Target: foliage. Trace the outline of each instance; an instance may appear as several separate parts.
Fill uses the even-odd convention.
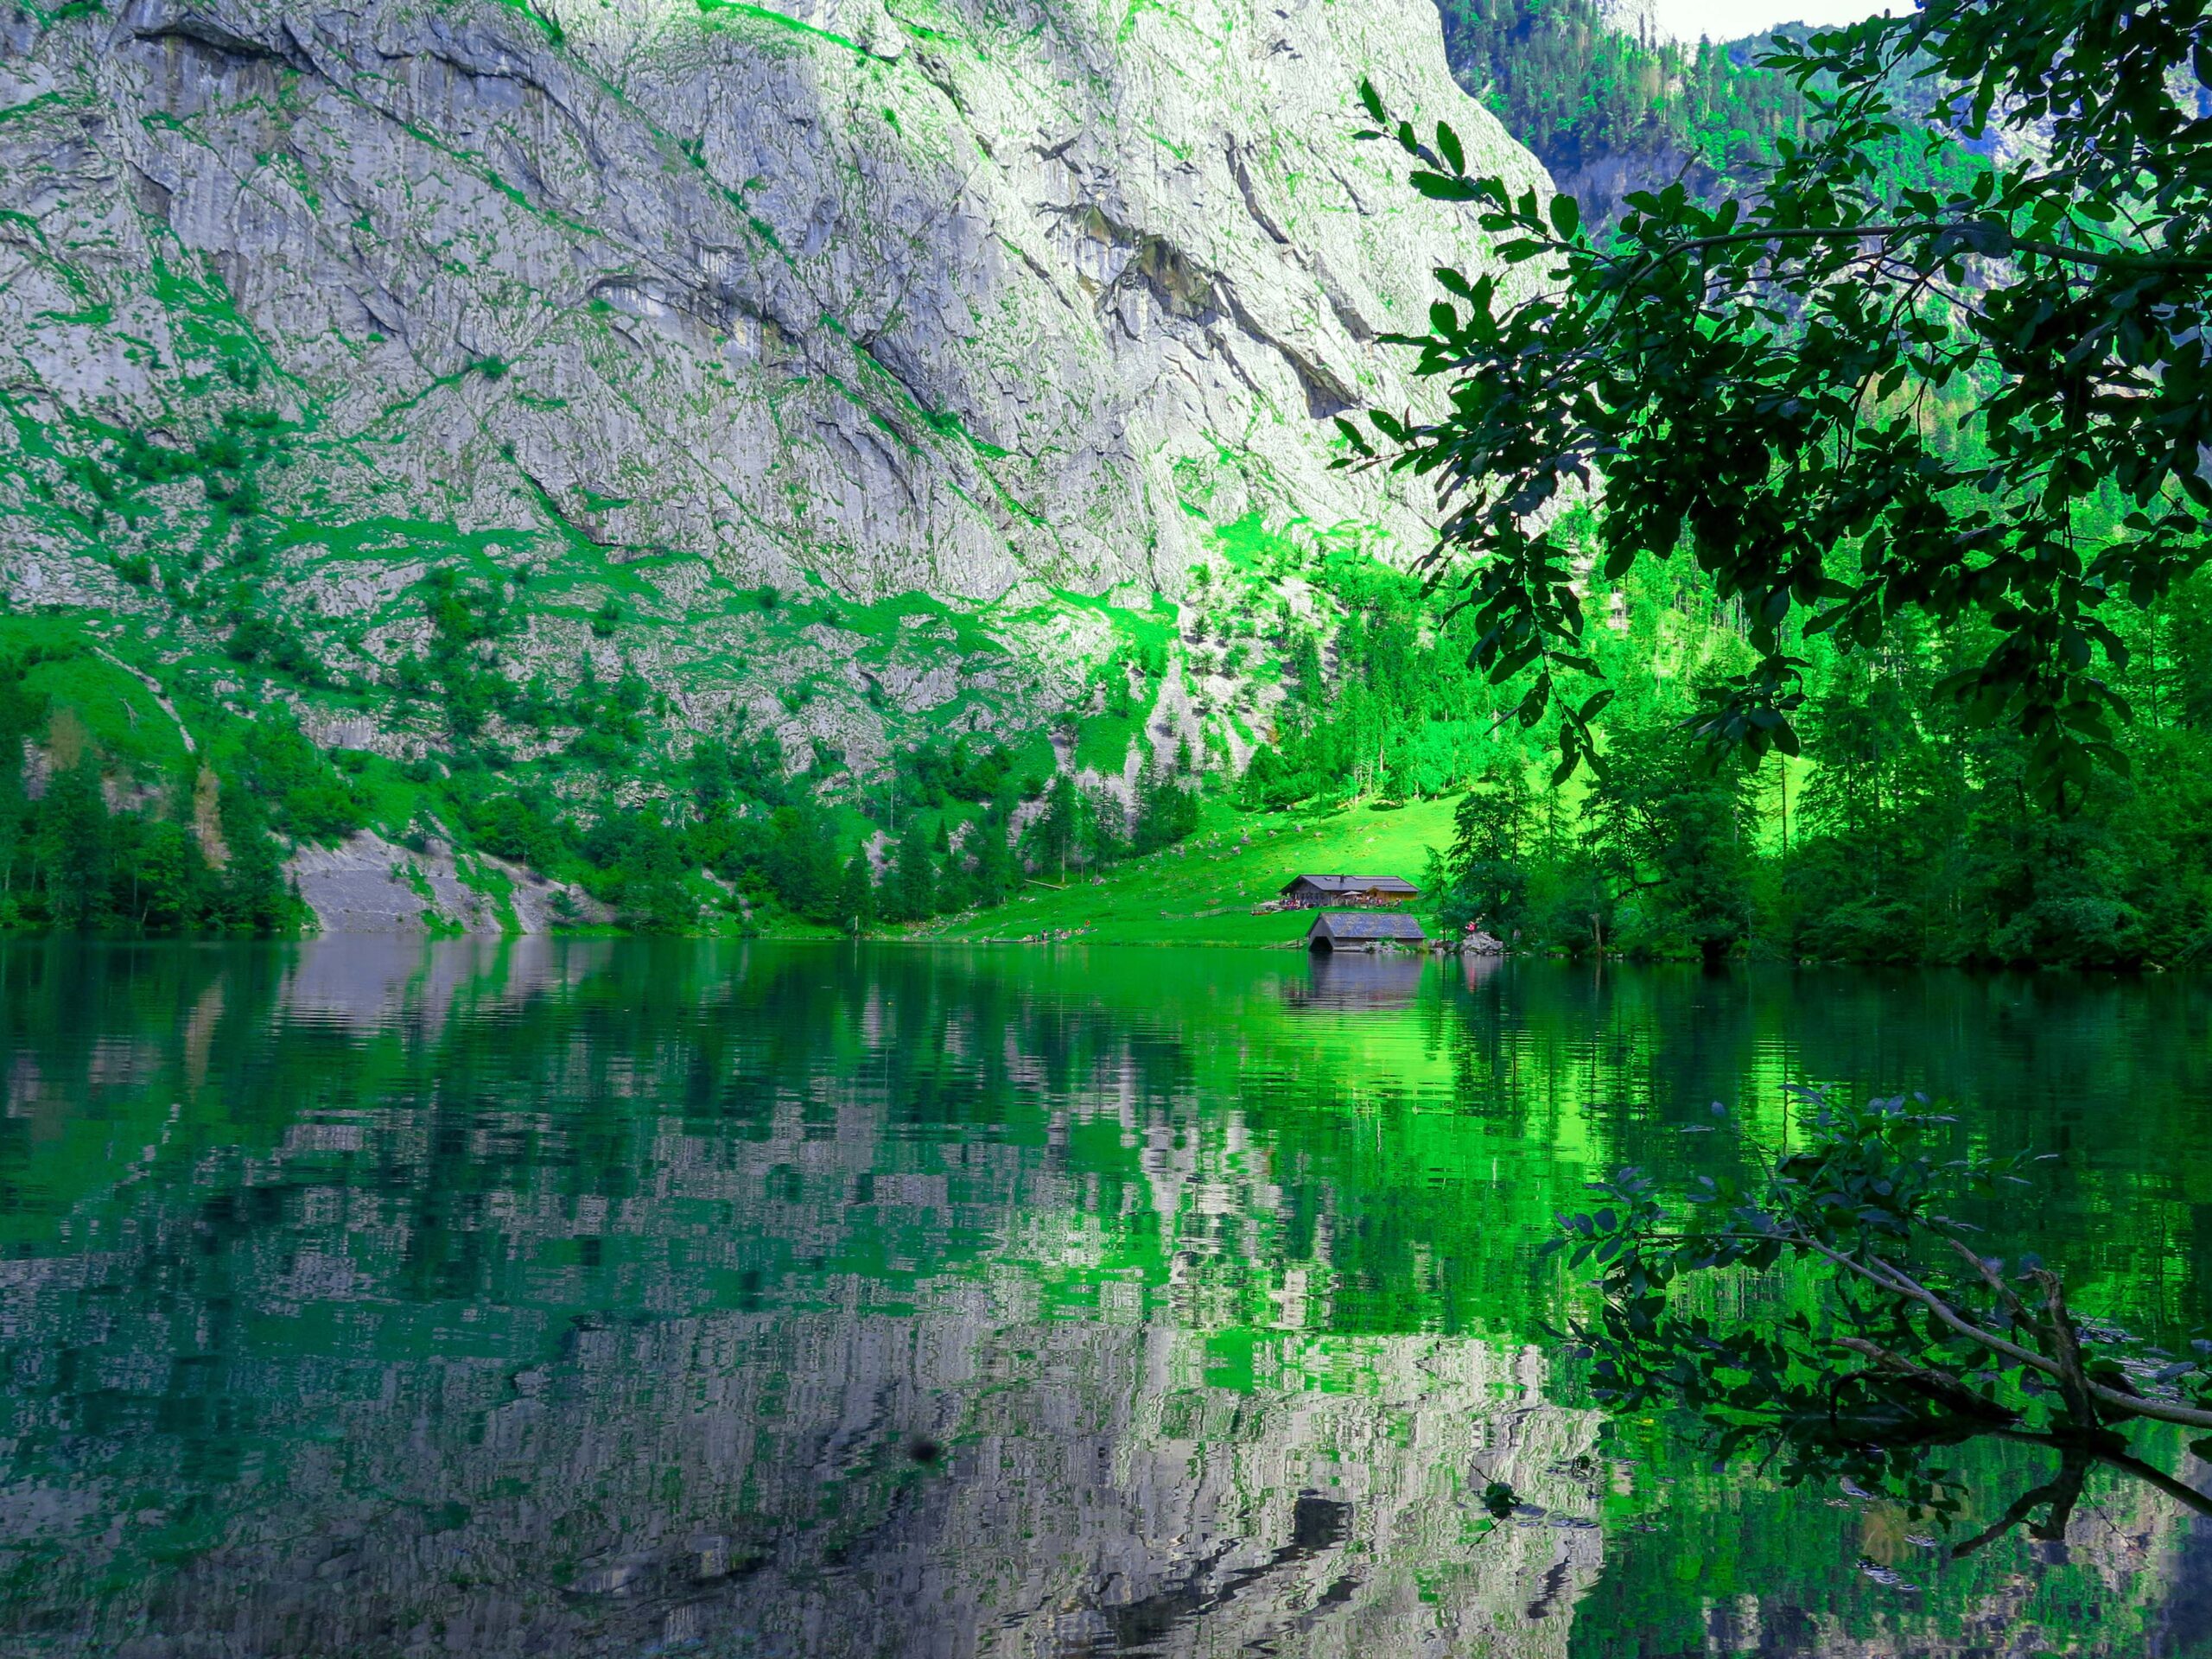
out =
[[[452,738],[466,742],[480,735],[492,715],[512,697],[512,683],[497,668],[496,641],[512,626],[504,591],[493,583],[465,581],[459,571],[448,565],[430,571],[421,585],[425,618],[431,630],[427,648],[421,656],[402,658],[394,670],[394,685],[403,699],[431,702]]]
[[[1594,225],[1611,221],[1622,188],[1677,179],[1700,199],[1757,191],[1779,156],[1782,143],[1802,141],[1815,105],[1796,79],[1759,61],[1774,45],[1770,37],[1687,46],[1665,37],[1645,39],[1620,29],[1595,0],[1440,0],[1447,59],[1457,79],[1580,197],[1585,214]],[[1878,187],[1891,202],[1904,190],[1961,185],[1987,164],[1970,146],[1955,141],[1930,147],[1907,134],[1872,143]],[[1916,79],[1917,61],[1892,69],[1887,86],[1901,107],[1923,115],[1942,95],[1941,86]],[[1813,85],[1832,92],[1825,76]]]
[[[1527,916],[1529,857],[1535,806],[1525,772],[1516,757],[1513,761],[1492,762],[1463,797],[1455,813],[1453,842],[1428,882],[1438,893],[1440,924],[1446,933],[1456,933],[1471,922],[1503,939],[1519,931]]]
[[[545,873],[565,869],[575,848],[575,830],[540,791],[518,790],[479,796],[462,795],[459,798],[461,821],[479,849],[495,856]]]
[[[1769,58],[1805,91],[1814,111],[1804,142],[1784,141],[1758,196],[1702,203],[1680,185],[1632,194],[1614,237],[1593,241],[1571,198],[1513,197],[1501,180],[1470,175],[1457,134],[1392,127],[1424,195],[1474,206],[1510,261],[1541,260],[1551,280],[1533,296],[1448,271],[1427,334],[1398,337],[1451,391],[1450,412],[1430,423],[1375,414],[1387,454],[1344,421],[1353,465],[1389,464],[1433,480],[1452,503],[1443,546],[1474,556],[1459,578],[1481,630],[1476,658],[1497,682],[1530,670],[1518,713],[1529,726],[1556,715],[1564,771],[1599,754],[1591,726],[1607,693],[1570,701],[1560,676],[1593,673],[1569,550],[1546,509],[1575,489],[1603,488],[1599,550],[1606,579],[1685,549],[1741,614],[1757,660],[1732,679],[1701,728],[1752,753],[1796,751],[1803,676],[1789,625],[1871,649],[1901,613],[1986,624],[1986,647],[1944,683],[1977,727],[2007,727],[2026,740],[2029,786],[2062,807],[2088,787],[2094,760],[2122,764],[2113,728],[2128,706],[2107,677],[2128,659],[2113,602],[2153,605],[2202,560],[2212,491],[2198,460],[2212,434],[2212,375],[2198,343],[2212,245],[2212,129],[2190,86],[2196,25],[2172,8],[2132,11],[2124,32],[2094,9],[2054,10],[2018,0],[1941,0],[1906,17],[1873,19]],[[1936,106],[1926,142],[1986,139],[1994,121],[2050,124],[2050,140],[1954,188],[1910,189],[1886,201],[1878,153],[1903,136],[1890,97],[1896,71],[1914,61],[1965,90]]]
[[[926,741],[894,756],[895,775],[904,800],[911,805],[941,810],[957,803],[1008,803],[1022,787],[1014,776],[1014,760],[1002,744],[981,742],[970,734],[962,734],[947,744]]]
[[[1256,750],[1239,785],[1239,799],[1255,809],[1281,809],[1314,800],[1332,803],[1362,794],[1393,798],[1435,796],[1459,787],[1496,753],[1494,694],[1465,664],[1475,637],[1425,595],[1420,581],[1361,553],[1337,550],[1309,573],[1313,592],[1327,602],[1335,626],[1325,639],[1318,627],[1281,619],[1272,640],[1287,668],[1286,699],[1276,710],[1274,739]],[[1324,643],[1333,658],[1333,675],[1324,669]]]
[[[1630,948],[1656,955],[1694,954],[1712,963],[1739,952],[1749,935],[1752,830],[1746,776],[1732,756],[1713,760],[1697,753],[1695,741],[1677,721],[1618,723],[1611,734],[1607,766],[1592,785],[1586,815],[1585,849],[1595,866],[1610,876],[1618,906],[1615,929]]]
[[[2043,1510],[2035,1536],[2060,1537],[2091,1464],[2102,1462],[2145,1478],[2206,1514],[2212,1503],[2130,1456],[2113,1425],[2139,1419],[2212,1429],[2212,1342],[2182,1360],[2069,1307],[2062,1277],[2031,1255],[2011,1262],[1980,1253],[1955,1211],[2024,1180],[2022,1156],[2001,1160],[1953,1144],[1952,1119],[1900,1097],[1854,1105],[1802,1085],[1790,1090],[1809,1114],[1810,1144],[1792,1153],[1745,1144],[1751,1178],[1700,1176],[1676,1211],[1660,1201],[1654,1181],[1632,1167],[1595,1185],[1604,1207],[1560,1219],[1562,1236],[1544,1247],[1599,1268],[1598,1322],[1580,1329],[1592,1392],[1607,1406],[1631,1412],[1677,1404],[1701,1419],[1721,1459],[1750,1450],[1781,1460],[1785,1481],[1848,1479],[1946,1518],[1959,1507],[1954,1484],[1926,1461],[1927,1450],[1993,1432],[2045,1441],[2063,1454],[2058,1478],[2024,1495],[1997,1525],[1955,1548],[1967,1554]],[[1816,1309],[1751,1319],[1714,1315],[1693,1287],[1708,1275],[1810,1274],[1824,1289]]]
[[[324,844],[336,843],[367,823],[367,804],[360,791],[306,738],[288,714],[272,714],[254,725],[245,738],[238,782],[259,801],[272,827],[299,842]]]
[[[835,909],[835,919],[839,925],[857,935],[865,931],[876,917],[877,910],[873,873],[865,848],[856,848],[848,862],[840,886]]]
[[[1745,176],[1773,159],[1777,140],[1802,137],[1808,109],[1804,93],[1784,75],[1738,63],[1730,52],[1707,41],[1688,48],[1665,38],[1649,42],[1613,27],[1597,0],[1442,0],[1445,43],[1453,73],[1556,175],[1572,174],[1611,159],[1644,159],[1674,171],[1692,157],[1713,174]]]
[[[683,882],[689,862],[684,841],[660,813],[647,808],[607,811],[582,836],[580,849],[589,871],[585,885],[594,896],[613,906],[625,925],[644,931],[677,931],[696,920],[696,906],[690,900]]]
[[[61,644],[0,655],[0,931],[284,934],[297,931],[304,913],[284,879],[281,851],[271,832],[271,812],[289,807],[290,795],[263,799],[239,781],[217,795],[224,863],[212,862],[187,811],[202,775],[196,765],[156,785],[136,809],[111,805],[108,759],[72,707],[57,708],[33,684],[35,675],[70,664],[77,651]],[[27,745],[41,745],[37,769],[26,765]]]

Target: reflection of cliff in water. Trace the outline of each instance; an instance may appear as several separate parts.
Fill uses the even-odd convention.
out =
[[[1121,1652],[1361,1654],[1461,1654],[1509,1625],[1489,1652],[1563,1655],[1573,1603],[1599,1566],[1586,1421],[1495,1396],[1510,1368],[1475,1344],[1410,1340],[1285,1345],[1270,1387],[1207,1386],[1205,1340],[1132,1325],[999,1324],[982,1296],[966,1317],[734,1316],[571,1326],[540,1365],[388,1364],[281,1395],[282,1370],[232,1406],[256,1420],[252,1449],[222,1433],[205,1453],[168,1446],[169,1467],[126,1456],[97,1485],[16,1490],[8,1546],[53,1563],[16,1596],[16,1614],[73,1615],[65,1652],[112,1655],[142,1629],[161,1639],[137,1651],[354,1656],[416,1650],[427,1632],[470,1656],[635,1653],[655,1641],[699,1640],[713,1653],[900,1656]],[[176,1507],[133,1517],[126,1537],[56,1549],[66,1532],[34,1522],[29,1503],[125,1508],[154,1491]],[[1493,1471],[1552,1503],[1485,1536],[1479,1494]],[[208,1529],[176,1566],[162,1560],[198,1507]],[[194,1460],[239,1458],[224,1479]]]
[[[1327,1237],[1295,1268],[1255,1260],[1243,1232],[1281,1207],[1265,1156],[1233,1116],[1166,1130],[1178,1069],[1099,1058],[1116,1090],[1070,1088],[1026,1110],[1005,1108],[1013,1133],[916,1123],[927,1071],[887,1080],[863,1060],[879,1045],[907,1053],[912,1001],[832,1004],[808,1065],[760,1068],[760,1040],[802,1040],[788,1023],[721,1018],[632,1042],[588,998],[544,1030],[505,1000],[508,976],[340,976],[389,1018],[471,1006],[531,1046],[537,1084],[482,1070],[486,1057],[453,1046],[421,1095],[308,1107],[246,1156],[173,1170],[130,1189],[105,1243],[0,1270],[0,1316],[15,1382],[0,1550],[14,1570],[5,1626],[41,1630],[45,1652],[312,1656],[630,1653],[684,1640],[714,1655],[1564,1654],[1572,1605],[1598,1568],[1596,1420],[1546,1405],[1534,1352],[1466,1338],[1331,1334],[1324,1319]],[[972,1005],[938,1030],[939,1052],[973,1045],[988,1073],[1037,1076],[1071,1060],[1069,1028],[1051,1012],[981,1016]],[[1503,1527],[1483,1510],[1495,1480],[1524,1499]],[[1070,1143],[1103,1132],[1130,1155],[1103,1165]],[[751,1033],[716,1061],[697,1042],[711,1030]],[[302,1000],[327,1020],[340,993]]]
[[[1426,960],[1422,956],[1403,953],[1342,950],[1310,952],[1306,982],[1287,982],[1287,999],[1295,1006],[1332,1009],[1400,1009],[1411,1007],[1420,989]]]
[[[1897,1515],[1743,1471],[1717,1478],[1655,1427],[1646,1446],[1549,1401],[1551,1363],[1524,1338],[1566,1318],[1525,1254],[1595,1168],[1711,1155],[1657,1112],[1590,1106],[1681,1075],[1700,1112],[1725,1014],[1701,978],[1694,1023],[1626,1019],[1677,982],[1622,973],[1544,1001],[1520,963],[1465,991],[1458,976],[1401,1017],[1311,1019],[1285,1008],[1284,959],[1218,953],[974,953],[552,941],[352,956],[339,950],[0,953],[0,1651],[140,1659],[628,1653],[690,1639],[703,1654],[1565,1654],[1696,1651],[1900,1655],[2053,1649],[2098,1655],[2187,1651],[2196,1532],[2138,1488],[2100,1492],[2059,1555],[1992,1553],[1943,1577]],[[2153,1166],[2135,1114],[2114,1122],[2110,1179]],[[2095,1249],[2169,1249],[2175,1229],[2107,1220]],[[1523,1502],[1495,1531],[1482,1494],[1502,1478]]]
[[[514,1003],[558,982],[572,985],[604,969],[616,942],[610,940],[556,940],[542,934],[511,938],[476,935],[427,947],[421,938],[393,934],[338,936],[309,939],[293,949],[280,1002],[285,1014],[297,1020],[327,1020],[370,1031],[405,1020],[435,1035],[459,1002],[470,1007]]]

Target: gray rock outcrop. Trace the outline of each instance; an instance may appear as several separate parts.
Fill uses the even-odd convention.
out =
[[[1421,323],[1437,264],[1483,263],[1469,219],[1408,191],[1395,149],[1356,143],[1357,79],[1370,74],[1398,110],[1452,118],[1482,162],[1540,188],[1541,170],[1451,82],[1427,0],[1233,0],[1128,8],[1057,0],[787,0],[784,7],[650,0],[367,0],[307,10],[260,0],[133,0],[116,10],[19,14],[0,34],[0,359],[5,376],[0,578],[16,603],[100,607],[133,619],[187,676],[228,626],[215,598],[241,582],[333,671],[374,685],[429,632],[414,585],[431,568],[531,577],[513,673],[642,672],[680,728],[738,705],[865,755],[884,707],[1048,709],[1105,637],[1067,594],[1140,602],[1178,591],[1215,530],[1248,517],[1348,527],[1398,558],[1427,544],[1426,503],[1386,476],[1331,472],[1337,413],[1421,399],[1376,335]],[[760,587],[833,602],[837,620],[804,625],[753,596]],[[355,744],[405,753],[404,713],[385,706]],[[905,594],[952,606],[973,629],[880,605]]]
[[[435,842],[418,852],[363,830],[334,848],[300,847],[288,861],[288,874],[314,917],[317,930],[324,934],[543,933],[558,925],[609,920],[609,912],[572,884],[551,881],[532,871],[484,855],[459,855],[447,843]]]

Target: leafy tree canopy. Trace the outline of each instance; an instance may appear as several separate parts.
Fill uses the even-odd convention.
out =
[[[1680,186],[1630,194],[1614,234],[1594,240],[1571,198],[1541,199],[1471,173],[1449,126],[1426,140],[1362,87],[1378,130],[1414,157],[1414,187],[1435,200],[1471,204],[1509,262],[1539,264],[1540,284],[1442,270],[1427,334],[1392,337],[1451,387],[1448,410],[1433,421],[1375,413],[1380,444],[1348,421],[1349,466],[1388,465],[1433,480],[1446,509],[1432,574],[1459,584],[1480,626],[1474,659],[1497,681],[1529,671],[1520,720],[1558,719],[1561,776],[1598,756],[1591,728],[1610,693],[1570,696],[1568,675],[1591,675],[1576,554],[1555,508],[1577,490],[1603,491],[1596,554],[1604,578],[1686,551],[1741,610],[1757,665],[1717,686],[1699,728],[1713,740],[1795,753],[1805,635],[1827,632],[1847,651],[1874,645],[1901,612],[1986,622],[1986,647],[1943,685],[1980,725],[2012,725],[2026,739],[2037,792],[2063,807],[2099,761],[2124,766],[2113,728],[2129,710],[2107,677],[2127,654],[2109,607],[2157,601],[2206,557],[2212,372],[2203,331],[2212,264],[2212,118],[2199,111],[2212,71],[2212,28],[2202,0],[1930,0],[1920,11],[1779,45],[1767,63],[1802,87],[1811,111],[1803,141],[1784,139],[1758,194],[1701,202]],[[1955,189],[1910,188],[1891,203],[1877,157],[1902,135],[1891,91],[1906,67],[1956,90],[1925,123],[1925,143],[1992,143],[1998,161]]]

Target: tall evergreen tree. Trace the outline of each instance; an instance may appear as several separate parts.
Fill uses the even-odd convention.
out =
[[[877,899],[872,867],[865,844],[856,849],[846,864],[838,891],[836,910],[836,924],[856,936],[865,932],[875,919]]]

